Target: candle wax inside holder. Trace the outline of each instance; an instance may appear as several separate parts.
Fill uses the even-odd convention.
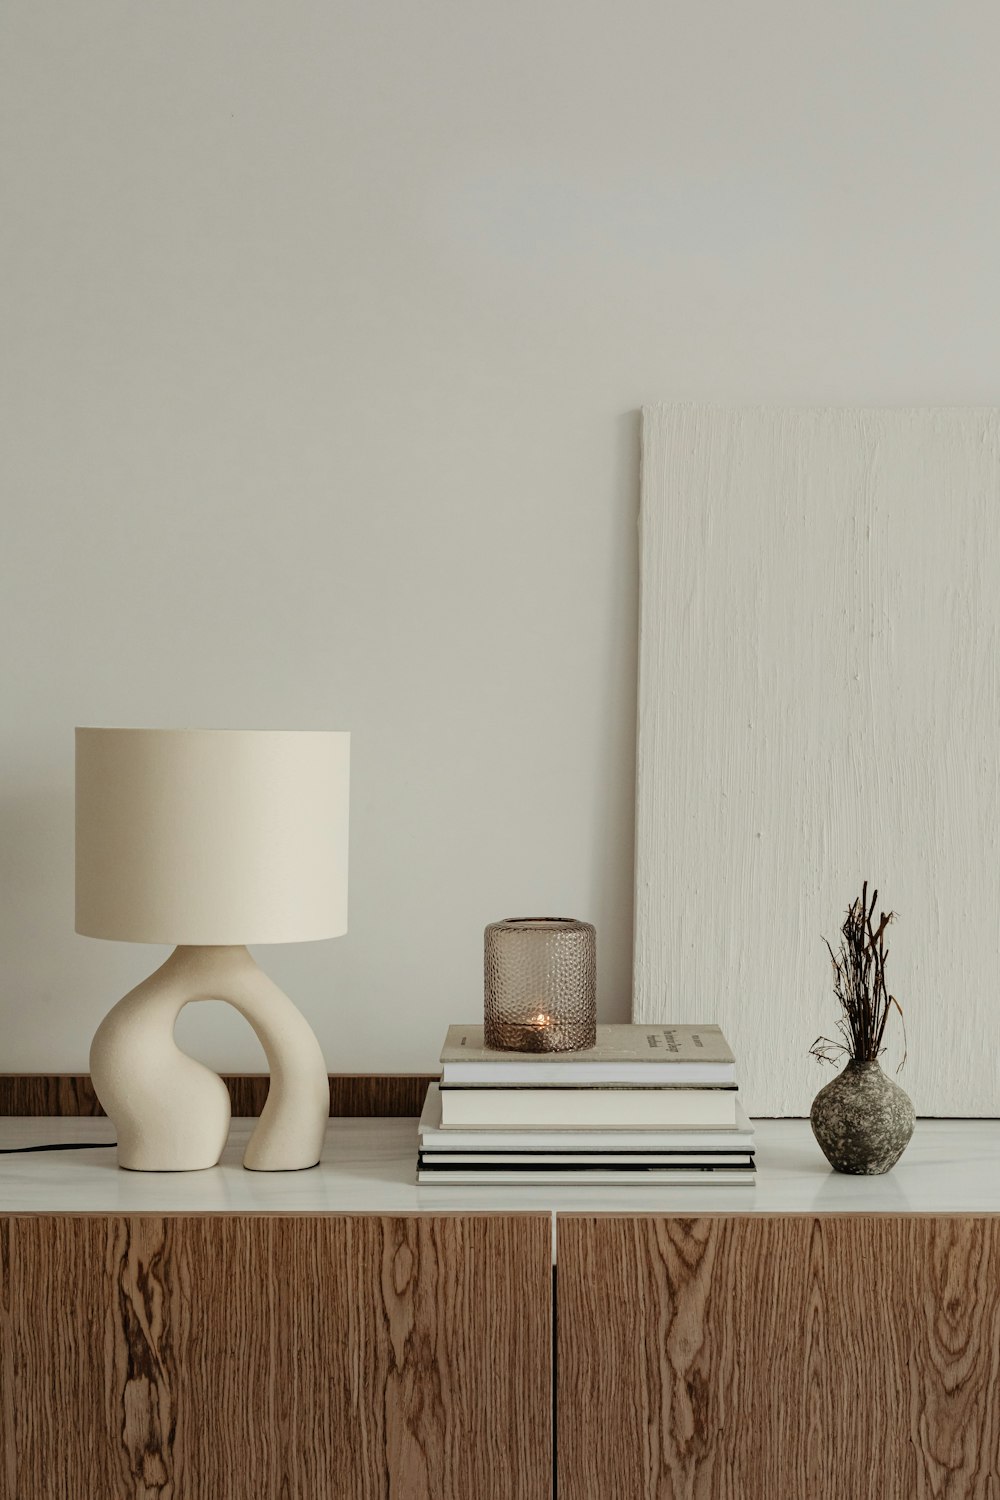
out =
[[[504,1050],[528,1053],[539,1053],[577,1050],[579,1046],[570,1026],[560,1024],[556,1018],[545,1015],[540,1016],[536,1014],[522,1020],[505,1020],[494,1024],[493,1031],[488,1044]]]

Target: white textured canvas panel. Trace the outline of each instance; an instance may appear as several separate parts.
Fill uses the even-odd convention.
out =
[[[643,423],[635,996],[635,1020],[719,1021],[736,1050],[749,1109],[760,1114],[803,1114],[831,1072],[807,1055],[818,1032],[833,1034],[836,1014],[822,934],[835,938],[844,909],[867,876],[899,915],[890,939],[889,984],[905,1009],[909,1058],[899,1078],[922,1114],[987,1116],[1000,1114],[1000,842],[998,838],[1000,690],[1000,413],[991,409],[736,409],[665,405],[645,409]]]

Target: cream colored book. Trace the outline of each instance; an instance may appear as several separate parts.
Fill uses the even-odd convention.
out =
[[[520,1053],[486,1048],[483,1025],[450,1026],[441,1056],[444,1085],[483,1086],[578,1086],[582,1085],[729,1086],[735,1084],[735,1061],[730,1048],[717,1024],[687,1025],[599,1024],[595,1047],[563,1053]]]
[[[619,1129],[720,1126],[736,1127],[737,1088],[574,1087],[568,1088],[472,1088],[440,1086],[442,1128],[482,1128],[527,1130],[532,1128]]]
[[[504,1126],[443,1129],[440,1087],[435,1082],[428,1087],[418,1129],[419,1146],[422,1153],[447,1152],[568,1152],[598,1154],[611,1150],[618,1152],[753,1152],[755,1141],[754,1129],[737,1095],[734,1124],[727,1126],[675,1126],[644,1128],[600,1128],[546,1127],[539,1129]]]

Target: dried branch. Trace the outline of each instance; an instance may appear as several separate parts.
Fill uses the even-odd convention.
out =
[[[842,1010],[837,1025],[843,1039],[838,1042],[825,1037],[818,1037],[809,1050],[818,1060],[834,1063],[845,1056],[857,1061],[876,1060],[884,1050],[883,1039],[890,1010],[895,1009],[902,1020],[903,1014],[901,1005],[886,989],[886,966],[888,951],[885,941],[886,930],[894,919],[894,912],[880,912],[877,927],[874,922],[878,893],[875,889],[869,903],[865,880],[860,898],[853,902],[842,925],[839,951],[835,953],[829,941],[824,938],[834,972],[834,992]],[[900,1069],[906,1061],[905,1023],[903,1025],[904,1054]]]

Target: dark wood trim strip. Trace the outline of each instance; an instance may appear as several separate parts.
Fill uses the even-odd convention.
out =
[[[104,1114],[88,1074],[0,1074],[0,1117],[21,1116],[94,1116]],[[412,1074],[368,1075],[330,1075],[330,1116],[407,1117],[420,1115],[428,1083],[436,1081],[437,1075]],[[261,1113],[269,1085],[268,1075],[223,1075],[232,1100],[233,1114],[239,1116],[257,1116]]]

